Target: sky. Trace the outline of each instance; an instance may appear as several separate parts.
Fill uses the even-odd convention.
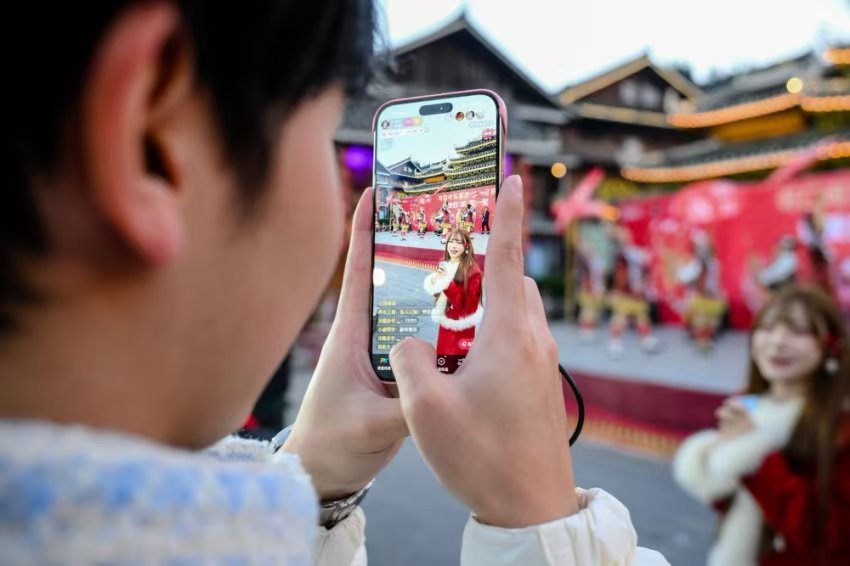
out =
[[[422,133],[414,134],[417,128],[401,127],[382,128],[381,122],[387,118],[391,120],[419,116],[418,109],[421,103],[394,106],[384,110],[379,118],[379,129],[378,161],[387,166],[409,157],[421,164],[431,163],[455,156],[454,147],[463,145],[474,139],[480,139],[484,128],[493,128],[497,125],[496,118],[497,110],[491,99],[480,95],[466,97],[442,99],[453,104],[454,108],[451,115],[445,114],[426,116],[422,117]],[[465,119],[459,121],[454,118],[456,111],[475,111],[479,118],[472,121]],[[415,135],[398,135],[406,133]]]
[[[405,43],[441,27],[464,10],[477,29],[545,90],[553,93],[568,84],[579,82],[645,52],[661,65],[684,64],[690,66],[696,80],[703,83],[714,72],[728,73],[767,64],[836,42],[850,43],[850,0],[460,0],[377,0],[385,25],[385,35],[392,47]]]

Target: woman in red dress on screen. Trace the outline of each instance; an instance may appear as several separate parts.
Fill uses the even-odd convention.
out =
[[[423,286],[428,294],[436,297],[436,303],[432,313],[432,318],[438,325],[436,352],[438,356],[454,355],[463,357],[467,354],[475,335],[475,328],[483,316],[482,297],[482,288],[483,274],[476,262],[472,243],[467,231],[456,228],[449,232],[443,260],[436,271],[425,278]]]

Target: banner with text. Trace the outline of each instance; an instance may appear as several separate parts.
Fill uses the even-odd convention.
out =
[[[787,235],[798,240],[799,280],[805,283],[813,280],[812,266],[805,245],[804,216],[816,211],[820,217],[821,233],[830,260],[829,275],[834,294],[844,309],[850,311],[850,171],[833,171],[802,176],[777,185],[766,183],[738,183],[722,180],[705,182],[681,189],[679,193],[620,202],[621,222],[631,230],[636,244],[648,248],[652,255],[651,282],[659,304],[662,322],[678,322],[687,291],[678,281],[677,271],[693,257],[691,237],[695,231],[705,232],[711,240],[719,263],[721,286],[729,304],[729,322],[736,328],[749,328],[753,315],[766,298],[766,291],[759,285],[758,274],[776,258],[778,243]]]

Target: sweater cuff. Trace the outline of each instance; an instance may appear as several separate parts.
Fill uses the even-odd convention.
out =
[[[628,511],[617,499],[601,489],[582,490],[576,488],[580,509],[575,515],[544,524],[516,529],[507,529],[480,524],[473,516],[468,522],[464,532],[461,559],[461,566],[543,565],[599,565],[632,564],[663,565],[668,563],[659,554],[644,550],[638,551],[636,533],[632,525]]]
[[[320,566],[325,565],[329,566],[346,565],[366,565],[365,536],[365,526],[366,522],[365,515],[359,506],[350,515],[330,529],[319,527],[315,550],[315,565]]]

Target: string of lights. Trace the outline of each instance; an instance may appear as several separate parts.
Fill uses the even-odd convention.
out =
[[[669,114],[668,120],[671,125],[682,128],[704,128],[771,114],[798,107],[810,113],[850,111],[850,96],[845,95],[833,96],[805,95],[804,91],[804,82],[798,77],[791,77],[786,84],[787,92],[758,100],[711,110]],[[847,51],[850,58],[850,50]]]
[[[621,175],[630,181],[645,183],[677,183],[709,178],[720,177],[776,168],[785,164],[799,154],[800,149],[794,149],[707,163],[672,167],[643,168],[639,167],[625,167],[621,169]],[[817,152],[818,161],[826,161],[850,157],[850,141],[838,141],[824,145]]]

